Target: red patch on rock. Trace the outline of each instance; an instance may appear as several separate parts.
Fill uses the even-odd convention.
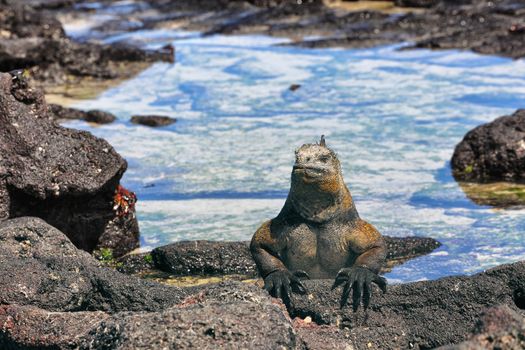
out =
[[[137,202],[137,198],[134,192],[131,192],[119,184],[115,192],[114,199],[114,204],[113,209],[119,217],[123,217],[129,215],[129,214],[134,215],[135,209],[135,203]]]

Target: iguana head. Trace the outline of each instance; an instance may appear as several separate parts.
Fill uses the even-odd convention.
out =
[[[322,136],[320,142],[316,144],[306,144],[300,147],[296,152],[296,160],[292,171],[291,188],[289,196],[289,200],[297,212],[306,219],[316,222],[322,222],[328,220],[339,213],[349,208],[355,211],[350,194],[345,184],[342,176],[340,163],[335,153],[326,146],[324,136]]]
[[[341,170],[340,164],[335,153],[330,149],[326,145],[325,139],[323,134],[319,143],[315,144],[305,144],[295,151],[296,158],[292,173],[292,182],[302,182],[306,184],[321,185],[324,183],[338,181],[340,176]]]

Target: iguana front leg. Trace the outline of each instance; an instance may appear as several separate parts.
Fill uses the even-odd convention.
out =
[[[353,306],[353,310],[357,311],[362,300],[365,309],[369,307],[372,291],[371,284],[376,283],[385,293],[387,284],[386,279],[378,275],[379,271],[386,261],[386,246],[383,238],[375,228],[364,221],[360,220],[355,228],[348,233],[346,243],[351,251],[355,254],[359,254],[351,266],[341,269],[336,276],[332,289],[344,284],[340,306],[343,307],[347,304],[351,289],[353,291],[352,300]]]
[[[271,221],[268,221],[259,228],[254,235],[251,242],[250,249],[257,266],[259,272],[265,283],[265,289],[273,296],[283,299],[285,303],[289,301],[292,290],[302,293],[307,292],[300,279],[304,277],[309,278],[305,271],[300,271],[290,272],[279,258],[279,253],[284,247],[284,243],[271,233]]]

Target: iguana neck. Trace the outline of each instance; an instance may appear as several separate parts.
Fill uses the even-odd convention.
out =
[[[327,183],[323,183],[314,185],[300,181],[292,181],[292,185],[288,197],[287,202],[300,216],[309,221],[320,223],[328,221],[338,216],[345,215],[354,217],[358,217],[351,195],[341,176],[337,176],[337,178]]]

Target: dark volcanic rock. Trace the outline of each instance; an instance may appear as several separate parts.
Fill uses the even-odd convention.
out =
[[[86,116],[87,116],[87,112],[73,108],[66,107],[56,104],[48,104],[48,114],[47,112],[49,118],[55,120],[85,120]]]
[[[506,306],[497,306],[486,310],[476,325],[475,334],[470,340],[456,345],[441,347],[440,350],[467,350],[490,349],[499,349],[518,350],[525,349],[525,318],[513,310]]]
[[[289,90],[293,92],[294,92],[300,88],[301,88],[301,84],[292,84],[289,86]]]
[[[467,133],[464,138],[456,147],[451,162],[453,174],[457,180],[482,182],[497,181],[525,181],[525,110],[518,110],[513,115],[500,117],[492,122],[479,126]]]
[[[125,315],[116,315],[112,321],[101,323],[91,335],[94,339],[94,348],[103,344],[116,344],[118,349],[148,348],[153,344],[173,345],[177,348],[196,348],[200,349],[231,348],[261,349],[294,348],[297,342],[295,333],[289,320],[281,308],[266,295],[262,293],[260,288],[242,283],[229,282],[210,287],[206,287],[204,291],[189,297],[176,308],[152,314],[140,313]]]
[[[462,276],[445,278],[434,281],[429,281],[390,286],[387,293],[383,294],[375,287],[370,309],[365,313],[361,308],[355,314],[350,306],[340,309],[341,288],[331,291],[332,280],[303,281],[309,292],[307,298],[294,294],[289,310],[292,317],[298,316],[303,318],[309,316],[319,324],[330,324],[349,328],[352,341],[355,349],[367,349],[371,348],[386,349],[428,349],[453,343],[458,343],[467,339],[485,308],[497,305],[505,305],[518,312],[522,297],[515,297],[525,291],[525,262],[503,265],[471,277]]]
[[[113,123],[117,118],[111,113],[99,110],[94,110],[84,111],[77,109],[63,106],[55,104],[48,104],[48,117],[51,119],[60,121],[61,120],[84,120],[91,123],[104,124]]]
[[[133,253],[122,256],[117,260],[117,267],[116,265],[118,271],[127,274],[138,274],[142,272],[146,272],[156,270],[153,259],[151,253]]]
[[[111,317],[110,315],[104,312],[55,312],[51,313],[45,310],[29,306],[7,305],[0,305],[0,324],[3,325],[0,329],[0,348],[8,350],[29,349],[48,349],[61,350],[78,348],[84,337],[98,325]]]
[[[441,243],[432,238],[426,237],[394,237],[384,236],[387,249],[387,258],[389,265],[394,265],[416,257],[428,254],[441,246]]]
[[[138,225],[132,209],[129,215],[118,216],[113,209],[113,196],[122,175],[126,168],[126,163],[106,141],[97,138],[86,132],[64,128],[49,120],[42,92],[29,87],[24,79],[6,74],[0,74],[0,151],[2,155],[0,159],[0,218],[10,218],[24,216],[37,216],[66,233],[77,247],[90,251],[105,246],[115,247],[115,256],[122,255],[138,246]]]
[[[154,264],[160,270],[178,275],[218,275],[237,274],[251,276],[257,276],[257,269],[249,250],[249,242],[225,242],[203,241],[185,241],[171,244],[154,249],[151,253]],[[387,258],[390,266],[418,256],[427,254],[438,248],[441,244],[432,238],[412,237],[401,238],[393,237],[385,237],[388,249]]]
[[[426,8],[435,6],[441,2],[440,0],[396,0],[394,1],[396,5],[396,6],[405,7],[422,7]]]
[[[0,26],[2,30],[1,38],[6,39],[36,37],[56,39],[65,37],[65,33],[59,21],[48,14],[35,11],[32,7],[20,5],[20,1],[16,1],[0,2]]]
[[[89,122],[100,124],[106,124],[114,122],[117,118],[112,114],[111,113],[99,110],[91,110],[87,112],[87,114],[85,119],[88,123]]]
[[[174,346],[178,348],[295,348],[296,336],[283,308],[259,287],[245,283],[231,282],[185,289],[163,285],[124,275],[102,266],[89,254],[76,248],[64,234],[37,218],[25,217],[4,221],[0,226],[0,349],[72,349],[148,349],[154,347]]]
[[[295,348],[297,341],[295,333],[290,322],[281,308],[257,287],[239,283],[230,283],[208,287],[204,290],[188,297],[176,307],[154,312],[120,312],[112,315],[102,312],[49,313],[33,307],[9,306],[0,306],[0,324],[7,325],[0,329],[0,345],[3,349],[29,347],[41,348],[47,346],[62,349],[78,348],[83,349],[121,349],[182,348],[214,349],[218,348],[291,349]]]
[[[0,2],[0,71],[9,71],[15,69],[30,69],[32,78],[46,85],[62,84],[75,81],[74,77],[92,77],[101,79],[129,77],[133,70],[121,67],[130,62],[150,62],[159,61],[174,62],[174,47],[165,47],[160,50],[148,51],[135,47],[123,45],[103,45],[92,43],[77,43],[66,37],[60,22],[43,11],[38,11],[29,5],[24,5],[17,2]],[[35,4],[37,8],[43,7]]]
[[[470,339],[471,344],[522,344],[522,328],[516,322],[525,311],[525,262],[504,265],[471,277],[451,277],[438,280],[390,286],[387,295],[375,289],[370,309],[366,313],[361,309],[355,314],[350,307],[339,309],[340,290],[331,291],[332,280],[304,281],[309,295],[293,294],[288,310],[295,319],[293,328],[281,305],[257,285],[231,281],[183,289],[158,284],[127,276],[101,266],[92,256],[74,247],[64,234],[37,218],[17,218],[0,223],[0,349],[48,348],[59,349],[135,349],[156,347],[199,348],[277,348],[392,349],[403,348],[426,349]],[[502,305],[509,309],[484,311],[489,306]],[[482,334],[470,338],[473,330]],[[307,322],[308,316],[317,323]]]
[[[182,301],[186,295],[178,288],[165,286],[121,274],[113,270],[103,267],[88,253],[77,249],[63,233],[39,219],[26,217],[9,220],[0,224],[0,304],[32,305],[50,311],[70,311],[95,310],[112,312],[137,310],[154,311],[174,305]]]
[[[294,327],[302,343],[301,345],[305,349],[320,350],[348,350],[354,348],[350,338],[350,331],[347,329],[341,329],[334,325],[318,325],[313,322],[305,323],[301,318],[294,318]]]
[[[132,116],[130,120],[132,124],[138,124],[153,127],[157,127],[170,125],[178,121],[174,118],[172,118],[167,116],[149,115],[140,116],[136,115],[138,116]]]
[[[161,270],[179,275],[221,275],[230,274],[257,275],[257,270],[249,250],[249,242],[224,242],[202,241],[187,241],[175,243],[154,249],[151,253],[155,266]]]

